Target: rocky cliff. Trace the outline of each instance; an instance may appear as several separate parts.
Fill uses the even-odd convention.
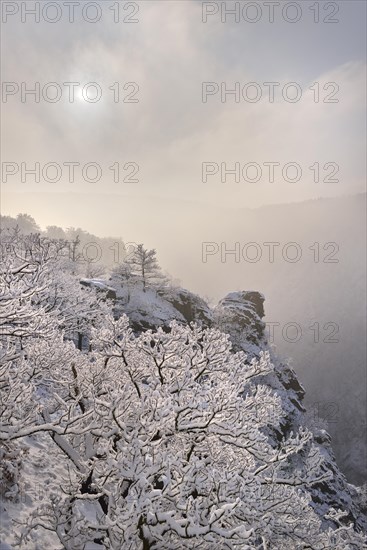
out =
[[[361,490],[349,484],[337,465],[325,423],[313,413],[306,411],[303,402],[305,392],[293,369],[284,362],[279,361],[267,340],[264,320],[264,296],[256,291],[242,291],[230,293],[212,308],[200,297],[182,288],[168,288],[157,291],[149,288],[144,292],[136,287],[131,288],[115,287],[116,293],[114,308],[117,317],[123,313],[128,314],[133,330],[137,333],[160,327],[169,331],[169,323],[174,320],[180,323],[197,323],[204,327],[215,327],[230,335],[233,351],[242,351],[246,353],[248,362],[265,352],[269,353],[275,368],[273,372],[261,377],[255,376],[253,384],[255,390],[257,384],[265,384],[273,389],[282,400],[282,419],[277,429],[269,425],[267,434],[275,447],[285,438],[303,426],[309,428],[313,433],[313,440],[310,445],[315,445],[321,450],[324,460],[323,469],[330,474],[330,480],[314,484],[311,491],[314,507],[320,515],[324,516],[333,508],[345,511],[345,524],[352,522],[359,529],[367,531],[367,519],[358,503],[362,500]],[[298,458],[302,461],[302,453],[307,454],[311,449],[306,447]],[[110,292],[111,282],[106,287]],[[295,460],[294,467],[298,467]]]
[[[320,448],[325,461],[323,467],[331,476],[329,481],[315,484],[312,489],[312,497],[315,509],[322,517],[333,508],[345,511],[346,515],[344,519],[346,525],[352,521],[358,529],[367,530],[367,519],[358,503],[362,497],[359,489],[349,484],[336,463],[329,436],[324,422],[312,413],[306,411],[303,404],[305,392],[294,371],[290,366],[278,360],[267,340],[264,320],[264,297],[260,292],[252,291],[232,292],[223,298],[214,308],[210,308],[202,298],[182,288],[171,288],[158,291],[148,289],[144,292],[134,289],[116,288],[117,298],[115,304],[116,314],[126,313],[130,319],[132,328],[138,333],[150,328],[154,329],[159,326],[169,330],[169,323],[173,320],[183,323],[197,323],[205,327],[216,327],[229,334],[234,351],[245,351],[249,362],[254,358],[258,358],[262,352],[269,352],[275,367],[274,372],[261,378],[255,376],[254,385],[264,383],[270,387],[281,397],[283,413],[279,429],[269,428],[268,435],[276,446],[281,440],[297,430],[301,426],[307,426],[314,434],[312,444]],[[309,448],[302,452],[310,452]]]

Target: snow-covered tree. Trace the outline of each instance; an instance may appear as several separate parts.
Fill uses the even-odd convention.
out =
[[[134,275],[133,275],[131,266],[128,262],[124,261],[113,268],[111,275],[111,279],[118,285],[122,287],[129,283],[132,280],[134,280]]]
[[[366,542],[348,523],[343,512],[330,509],[324,519],[315,514],[309,488],[327,481],[332,474],[325,466],[324,457],[308,429],[303,427],[274,444],[268,433],[280,426],[284,414],[281,398],[273,388],[263,385],[264,377],[275,370],[267,352],[250,361],[243,352],[233,353],[228,336],[217,330],[171,323],[169,331],[159,329],[134,336],[126,316],[116,319],[106,314],[105,305],[80,288],[78,280],[69,276],[64,280],[60,274],[63,256],[61,243],[41,239],[27,240],[27,256],[23,252],[18,235],[10,237],[0,272],[0,441],[6,449],[6,463],[10,465],[16,443],[32,436],[40,442],[48,438],[48,451],[57,457],[61,486],[49,490],[45,503],[32,511],[24,525],[14,524],[19,548],[41,547],[44,533],[54,533],[56,547],[75,550],[99,547],[118,550],[246,549],[250,550],[339,549],[360,550]],[[78,349],[66,335],[89,311],[90,353]]]
[[[27,234],[32,234],[39,233],[40,229],[33,217],[28,214],[23,213],[17,215],[16,220],[17,225],[22,232],[22,233]]]
[[[105,315],[109,310],[93,288],[83,288],[79,283],[79,278],[74,276],[70,270],[69,249],[68,244],[64,239],[59,240],[51,239],[37,235],[24,236],[16,231],[11,231],[2,236],[3,266],[1,273],[4,294],[12,297],[12,304],[16,292],[20,293],[25,292],[27,296],[31,296],[30,304],[34,307],[34,315],[36,319],[40,311],[50,313],[57,324],[64,332],[66,337],[75,339],[80,335],[88,335],[96,317]],[[19,312],[15,310],[14,318],[19,318]],[[12,284],[16,287],[17,291],[12,290]]]
[[[307,489],[311,484],[325,480],[329,475],[322,470],[323,458],[313,446],[307,429],[291,435],[274,450],[261,430],[274,420],[274,411],[280,412],[280,399],[269,388],[259,385],[255,391],[248,391],[247,381],[272,369],[267,354],[247,365],[243,354],[233,354],[227,337],[218,331],[172,325],[170,333],[149,331],[136,339],[128,327],[128,320],[124,317],[116,321],[109,317],[104,325],[94,329],[93,350],[88,357],[57,337],[32,342],[27,349],[27,363],[31,366],[33,388],[43,387],[42,397],[34,390],[32,400],[38,413],[31,426],[1,425],[0,437],[6,442],[39,432],[48,432],[69,465],[69,479],[64,480],[63,492],[51,495],[49,504],[36,510],[19,536],[19,542],[30,544],[35,526],[54,531],[64,548],[81,549],[96,541],[106,548],[146,549],[225,548],[326,548],[330,536],[336,537],[335,532],[328,534],[312,509]],[[357,539],[358,535],[344,528],[343,535]],[[308,457],[302,461],[296,459],[301,450]]]
[[[135,248],[131,256],[132,257],[126,260],[131,267],[132,274],[139,279],[145,291],[148,286],[153,286],[153,287],[162,285],[167,281],[161,270],[156,257],[156,249],[147,250],[142,244],[138,244]]]
[[[53,226],[48,226],[46,227],[45,236],[51,239],[58,239],[56,240],[65,239],[66,241],[66,236],[65,232],[62,228],[58,226],[52,225]]]

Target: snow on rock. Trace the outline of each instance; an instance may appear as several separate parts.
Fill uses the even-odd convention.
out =
[[[145,291],[138,285],[129,287],[125,286],[116,285],[114,289],[116,293],[115,308],[115,313],[117,317],[124,313],[129,317],[133,329],[137,334],[144,330],[160,327],[168,328],[170,322],[174,320],[180,323],[186,324],[193,322],[203,326],[208,327],[212,325],[213,314],[211,310],[204,300],[198,296],[184,289],[167,287],[159,288],[146,288]]]
[[[134,332],[139,333],[145,330],[152,329],[159,327],[168,327],[170,322],[174,320],[184,324],[186,323],[184,316],[170,303],[163,298],[154,290],[149,288],[144,292],[141,288],[135,288],[128,292],[119,291],[115,306],[115,312],[118,317],[124,312],[129,318]]]
[[[116,299],[116,291],[113,287],[108,285],[105,280],[95,279],[90,279],[84,278],[80,280],[80,284],[85,287],[94,288],[98,291],[106,293],[106,298],[111,299]]]

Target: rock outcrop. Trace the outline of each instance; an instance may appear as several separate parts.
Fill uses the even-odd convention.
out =
[[[168,289],[163,289],[157,292],[161,297],[172,305],[183,316],[187,323],[191,323],[194,322],[203,326],[208,327],[212,326],[213,322],[213,312],[203,299],[197,295],[194,294],[185,289],[179,288]]]
[[[97,292],[102,294],[107,299],[116,300],[117,296],[116,291],[114,287],[110,286],[102,280],[96,279],[89,279],[85,278],[80,280],[80,284],[85,287],[90,288],[94,288]]]
[[[214,313],[215,325],[224,332],[230,334],[233,347],[235,351],[243,350],[250,358],[257,357],[267,344],[265,333],[265,323],[261,320],[264,316],[264,308],[263,306],[265,299],[261,293],[254,291],[231,292],[223,299],[218,304],[214,309]]]

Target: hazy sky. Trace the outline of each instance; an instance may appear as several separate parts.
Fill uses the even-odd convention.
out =
[[[21,22],[21,2],[8,2],[5,15],[17,7],[19,12],[8,16],[2,27],[2,81],[33,88],[38,81],[41,87],[50,82],[57,82],[63,92],[60,101],[52,103],[29,96],[22,102],[20,92],[8,95],[2,105],[2,161],[19,164],[19,172],[2,182],[2,212],[12,214],[27,210],[42,225],[84,225],[86,229],[105,235],[127,233],[122,221],[125,208],[135,208],[141,232],[148,234],[155,217],[164,216],[167,206],[181,212],[186,207],[189,221],[190,205],[195,203],[206,209],[226,209],[220,223],[224,223],[232,208],[256,207],[264,204],[299,201],[315,197],[344,195],[364,191],[365,171],[365,30],[366,2],[360,1],[320,2],[320,23],[314,23],[313,1],[295,2],[303,14],[297,23],[283,21],[281,10],[288,1],[274,7],[274,23],[269,22],[269,7],[258,1],[260,20],[251,24],[242,17],[237,24],[231,15],[223,24],[219,14],[209,15],[207,23],[202,23],[202,9],[215,10],[224,2],[211,2],[207,9],[196,0],[153,0],[134,3],[120,2],[120,22],[114,23],[113,1],[99,2],[102,16],[98,23],[85,22],[81,14],[82,2],[75,6],[75,23],[69,23],[66,2],[59,2],[61,20],[53,24],[44,20],[55,18],[56,10],[51,4],[38,24],[30,14]],[[261,99],[255,103],[229,94],[222,103],[220,91],[202,101],[202,82],[224,83],[228,90],[254,81],[257,87],[245,88],[245,97],[252,99],[260,88]],[[38,184],[30,174],[21,182],[21,162],[30,167],[55,162],[62,167],[62,179],[53,183],[41,177]],[[219,172],[202,181],[202,162],[211,163],[212,170],[224,163],[230,168],[240,162],[241,181],[236,183],[231,175],[222,183]],[[96,103],[86,102],[81,93],[81,87],[94,81],[101,87],[102,99]],[[101,180],[94,183],[82,179],[82,167],[89,162],[98,163],[102,171]],[[281,169],[289,162],[297,163],[303,172],[298,182],[284,182]],[[290,82],[296,82],[302,92],[301,100],[294,103],[283,99],[282,90]],[[120,181],[138,165],[137,182],[114,182],[114,174],[109,166],[120,163]],[[314,182],[315,163],[319,163],[320,179],[331,176],[338,165],[337,182]],[[247,174],[250,180],[261,174],[260,181],[243,181],[241,168],[248,163],[258,163]],[[74,103],[70,103],[65,82],[79,82]],[[121,203],[121,221],[108,215],[110,205]],[[269,102],[269,90],[263,82],[278,82],[273,103]],[[69,169],[64,162],[78,162],[73,183],[68,181]],[[269,168],[262,163],[276,162],[275,181],[269,182]],[[120,87],[120,101],[115,104],[113,90],[108,89],[117,81]],[[128,93],[139,102],[125,103],[121,101]],[[291,5],[285,13],[289,19],[297,16]],[[91,20],[97,12],[92,6],[86,13]],[[255,18],[255,8],[250,6],[246,16]],[[130,14],[138,23],[122,22]],[[50,87],[45,91],[51,98],[57,89]],[[96,90],[92,87],[86,90],[92,100]],[[324,23],[323,18],[338,19],[337,23]],[[297,178],[291,166],[286,177]],[[287,91],[292,98],[297,89],[289,87]],[[317,86],[321,101],[314,102]],[[133,16],[134,4],[138,4],[139,12]],[[129,82],[135,82],[138,86],[122,87]],[[95,173],[91,167],[87,177],[93,178]],[[51,167],[46,177],[52,178],[54,174]],[[235,2],[225,2],[227,8],[232,8]],[[68,208],[68,201],[79,208]],[[241,11],[248,2],[240,2]],[[339,102],[324,103],[328,98]],[[30,9],[36,2],[26,2]],[[61,200],[58,193],[68,193]]]

